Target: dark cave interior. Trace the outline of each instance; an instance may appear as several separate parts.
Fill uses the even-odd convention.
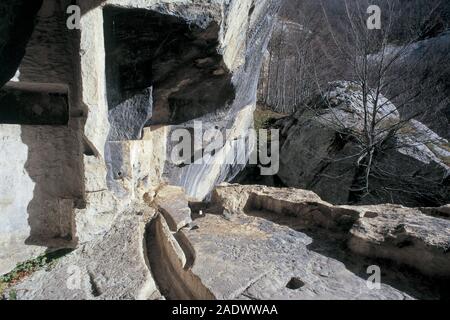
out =
[[[112,7],[104,7],[104,20],[106,63],[107,97],[110,110],[149,87],[153,86],[153,115],[148,124],[152,125],[163,124],[180,124],[223,108],[234,99],[235,91],[231,79],[231,75],[218,52],[219,25],[212,23],[204,29],[179,17],[141,9],[127,9]]]

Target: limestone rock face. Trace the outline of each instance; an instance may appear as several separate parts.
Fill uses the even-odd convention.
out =
[[[364,112],[361,91],[351,83],[345,82],[331,83],[329,92],[314,99],[314,109],[301,110],[291,116],[277,122],[282,131],[282,145],[280,153],[280,171],[278,175],[287,186],[312,190],[329,202],[343,204],[349,202],[350,194],[357,172],[357,163],[361,145],[346,136],[346,132],[362,133],[364,125]],[[377,194],[370,195],[361,200],[364,203],[378,203],[391,202],[404,204],[410,206],[419,206],[426,202],[430,205],[444,205],[449,199],[448,177],[450,172],[449,162],[448,141],[440,137],[420,122],[412,120],[402,126],[394,138],[386,139],[385,146],[375,157],[378,175],[370,180],[371,185]],[[381,96],[379,101],[382,106],[376,114],[377,122],[376,132],[380,141],[386,137],[388,129],[400,121],[400,116],[394,105]],[[368,101],[368,108],[370,115],[373,108],[373,101]]]
[[[264,61],[258,88],[258,99],[259,103],[279,112],[286,113],[292,113],[297,107],[301,100],[307,99],[315,84],[308,80],[309,71],[307,71],[299,60],[299,52],[305,47],[297,45],[313,33],[311,30],[306,30],[304,26],[300,24],[278,16],[268,48],[265,54]]]
[[[2,84],[10,79],[19,94],[57,97],[64,102],[65,125],[27,126],[22,123],[0,125],[1,149],[12,155],[0,170],[0,178],[12,184],[1,184],[2,189],[11,187],[0,195],[0,243],[1,247],[0,274],[10,271],[18,263],[34,257],[48,248],[72,247],[85,244],[105,235],[126,207],[133,202],[152,201],[160,184],[166,181],[186,189],[188,196],[201,200],[207,197],[217,183],[231,179],[245,165],[247,154],[240,144],[248,140],[248,129],[252,126],[257,84],[262,55],[271,35],[273,20],[282,0],[253,1],[249,0],[192,0],[172,1],[116,0],[80,1],[81,16],[80,29],[71,30],[66,27],[68,1],[38,0],[31,5],[19,0],[13,0],[0,6],[7,18],[0,18],[1,48]],[[179,166],[173,163],[170,156],[174,145],[171,132],[180,128],[192,129],[194,120],[203,121],[204,129],[217,128],[224,136],[224,143],[217,155],[209,155],[210,162],[196,165]],[[237,150],[237,154],[229,164],[221,161]],[[26,26],[20,22],[23,28],[17,28],[17,19],[26,21]],[[13,108],[7,104],[2,110]],[[23,34],[14,34],[20,29]]]

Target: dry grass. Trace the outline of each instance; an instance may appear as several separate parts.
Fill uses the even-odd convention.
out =
[[[277,120],[283,118],[287,116],[287,114],[279,113],[273,111],[266,108],[260,107],[262,106],[257,106],[257,107],[254,114],[255,128],[256,130],[269,128],[272,123]]]

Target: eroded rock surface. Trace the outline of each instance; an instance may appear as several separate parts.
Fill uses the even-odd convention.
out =
[[[308,249],[313,240],[305,234],[260,218],[245,216],[238,217],[229,222],[220,216],[207,214],[203,219],[198,220],[199,229],[187,232],[186,235],[193,245],[196,251],[196,259],[192,272],[201,278],[204,285],[210,289],[218,299],[302,299],[410,299],[409,295],[403,293],[387,285],[383,285],[381,290],[369,290],[364,279],[357,276],[347,269],[343,263]]]
[[[201,216],[197,210],[202,206],[194,205],[193,215],[195,228],[184,228],[177,232],[170,232],[163,218],[155,222],[158,241],[163,249],[167,269],[171,271],[171,276],[156,277],[157,283],[163,286],[167,298],[174,299],[180,298],[253,299],[388,299],[439,298],[449,296],[445,288],[448,280],[442,280],[442,286],[437,279],[448,279],[448,258],[446,252],[448,245],[448,221],[424,215],[415,209],[409,209],[398,206],[335,206],[323,201],[315,194],[310,191],[224,184],[216,188],[209,209],[204,209]],[[402,222],[406,229],[421,226],[421,230],[411,231],[410,235],[417,243],[409,247],[390,243],[395,234],[388,234],[391,227],[397,228]],[[382,270],[380,290],[369,290],[366,280],[369,276],[367,268],[376,265]],[[372,243],[379,250],[392,253],[383,257],[374,250],[356,250],[354,243],[366,241],[371,244],[371,235],[378,232],[378,243]],[[416,268],[421,256],[426,256],[430,259],[424,268]],[[373,229],[361,232],[361,224],[374,224]],[[394,242],[400,243],[405,239],[400,236]],[[179,283],[191,284],[184,288]],[[177,210],[167,210],[169,214]],[[363,235],[355,235],[359,230]],[[411,260],[403,259],[407,255]]]
[[[109,141],[138,140],[142,139],[142,131],[145,125],[152,115],[153,99],[152,95],[153,91],[151,87],[116,106],[109,111],[110,132],[108,138]]]
[[[170,1],[112,0],[81,2],[81,30],[70,33],[65,26],[65,3],[45,0],[25,56],[13,81],[18,90],[33,89],[50,96],[55,88],[67,93],[69,108],[67,126],[32,126],[1,124],[0,130],[4,137],[0,143],[8,159],[2,161],[1,216],[8,223],[0,223],[1,273],[49,248],[78,247],[50,269],[39,271],[11,287],[18,299],[388,299],[434,298],[448,297],[449,257],[449,224],[447,207],[412,209],[396,206],[333,206],[311,191],[269,188],[257,186],[220,185],[213,194],[211,205],[198,206],[202,213],[190,208],[188,202],[208,199],[215,186],[234,177],[245,164],[248,156],[249,130],[252,126],[259,70],[280,0],[192,0]],[[194,120],[202,120],[201,139],[213,142],[218,136],[202,135],[212,127],[224,136],[223,148],[207,155],[203,164],[173,163],[170,158],[175,143],[170,134],[177,129],[195,130]],[[445,147],[435,145],[413,152],[404,148],[402,155],[429,165],[434,162],[442,171],[446,164],[435,160],[447,156]],[[311,136],[325,155],[336,141],[335,131],[329,130],[319,139],[316,123],[311,123]],[[352,104],[359,96],[351,95],[338,112],[348,125],[355,125],[360,114]],[[367,286],[367,268],[378,264],[383,272],[381,288],[374,291]],[[388,104],[385,111],[393,121],[399,120],[394,108]],[[430,133],[418,123],[411,123],[413,129],[428,137]],[[290,133],[297,120],[291,118],[283,131]],[[115,33],[109,29],[115,22],[124,28]],[[139,48],[142,38],[148,36],[149,47]],[[140,30],[130,17],[151,28]],[[152,29],[155,25],[168,27],[161,34]],[[349,180],[343,179],[336,192],[344,190]],[[309,164],[314,167],[321,159],[312,157]],[[120,60],[124,53],[134,55],[128,60]],[[184,56],[186,66],[180,66],[179,56]],[[146,21],[147,13],[156,20]],[[339,94],[328,98],[339,100]],[[187,32],[173,35],[171,31]]]
[[[191,215],[191,211],[189,207],[189,203],[184,190],[180,187],[166,186],[159,190],[156,197],[155,202],[160,210],[164,216],[171,231],[176,232],[187,225],[192,222]]]

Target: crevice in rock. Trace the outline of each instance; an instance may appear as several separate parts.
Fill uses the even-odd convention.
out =
[[[95,277],[92,273],[88,271],[89,282],[90,286],[91,293],[94,297],[98,297],[102,294],[99,288],[99,287],[96,282]]]
[[[435,217],[439,217],[438,218],[450,220],[450,206],[443,206],[445,207],[435,208],[419,208],[420,211],[424,214]]]

